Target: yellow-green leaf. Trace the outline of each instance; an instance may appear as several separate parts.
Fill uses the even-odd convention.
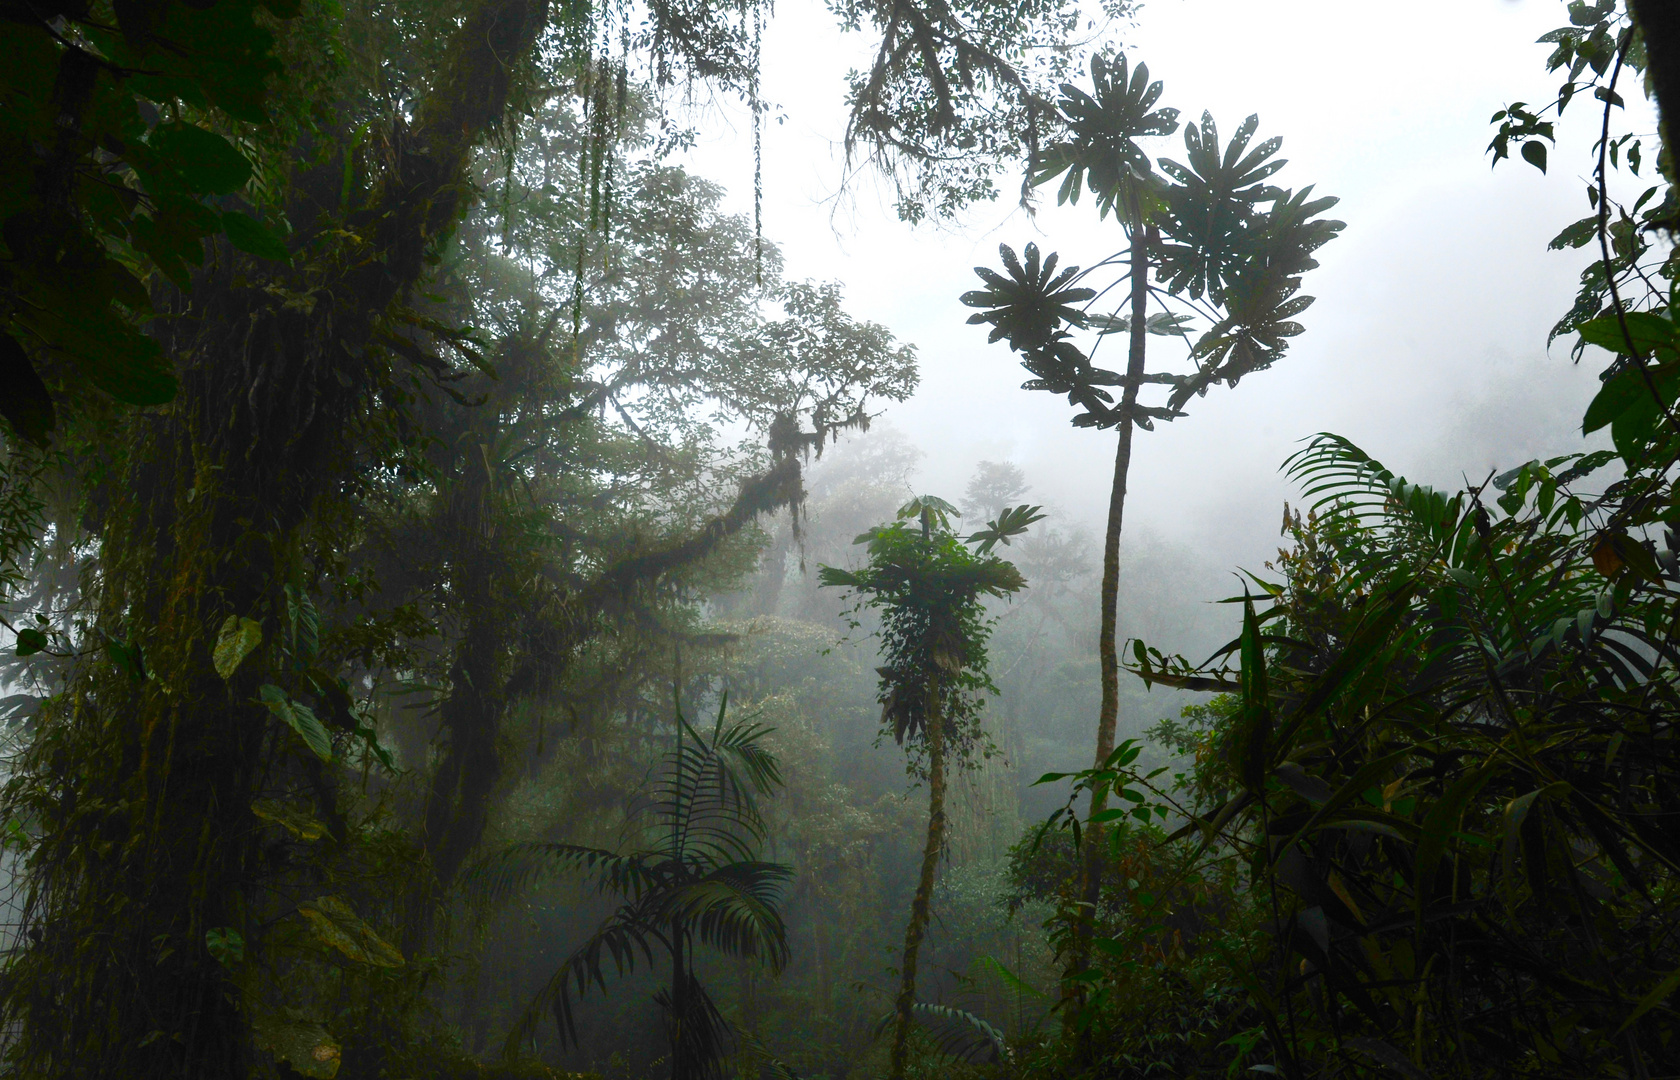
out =
[[[324,761],[332,761],[332,747],[331,738],[319,720],[308,707],[290,699],[281,688],[272,684],[265,684],[259,687],[259,700],[298,734],[312,751]]]
[[[230,679],[243,661],[261,643],[263,636],[261,626],[255,620],[229,615],[222,625],[213,652],[213,662],[216,672],[225,680]]]
[[[1680,987],[1680,969],[1662,979],[1655,988],[1642,999],[1625,1019],[1615,1033],[1618,1036],[1641,1017],[1660,1003]]]
[[[396,968],[406,964],[402,954],[359,918],[341,898],[329,895],[301,905],[298,910],[308,921],[320,941],[355,961],[379,967]]]
[[[327,827],[302,808],[282,803],[275,800],[259,800],[252,804],[253,814],[260,819],[283,828],[296,838],[307,842],[319,839],[327,833]]]

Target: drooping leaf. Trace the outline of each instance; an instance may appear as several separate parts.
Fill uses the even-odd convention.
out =
[[[308,707],[290,699],[281,688],[272,684],[263,684],[258,691],[260,701],[277,717],[289,726],[301,738],[308,748],[324,761],[332,761],[332,744],[330,736],[313,712]]]
[[[270,799],[261,799],[252,804],[253,814],[259,819],[281,827],[297,839],[308,842],[320,839],[327,834],[328,828],[303,807]]]
[[[246,214],[234,210],[222,214],[221,222],[231,244],[240,250],[262,258],[282,262],[289,262],[291,255],[282,237],[260,221]]]
[[[158,126],[151,134],[150,143],[160,161],[170,167],[191,192],[210,194],[226,194],[239,190],[252,176],[251,163],[224,137],[190,123],[172,123]]]

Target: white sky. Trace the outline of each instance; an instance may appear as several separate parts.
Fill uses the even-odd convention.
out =
[[[1556,84],[1534,39],[1566,20],[1558,0],[1419,0],[1399,5],[1327,0],[1151,0],[1114,39],[1167,85],[1163,101],[1191,120],[1210,108],[1226,137],[1250,111],[1261,114],[1260,138],[1282,134],[1288,164],[1276,182],[1342,197],[1334,213],[1349,224],[1305,284],[1319,302],[1301,318],[1308,328],[1277,367],[1191,403],[1189,417],[1138,435],[1126,529],[1194,545],[1218,561],[1254,566],[1274,549],[1281,503],[1294,494],[1276,470],[1300,439],[1320,430],[1338,431],[1410,478],[1447,486],[1539,455],[1580,449],[1577,422],[1595,384],[1595,364],[1572,367],[1565,344],[1545,352],[1545,332],[1568,305],[1583,257],[1544,250],[1557,229],[1588,212],[1584,193],[1591,101],[1576,102],[1549,177],[1520,162],[1488,168],[1489,116],[1511,99],[1548,100]],[[765,37],[764,95],[785,113],[785,123],[768,125],[764,146],[764,231],[784,247],[789,276],[842,280],[853,315],[884,323],[921,352],[923,388],[886,417],[928,453],[922,488],[956,499],[978,459],[1013,459],[1036,485],[1034,495],[1095,526],[1106,509],[1115,435],[1071,429],[1065,400],[1018,389],[1024,375],[1002,343],[990,347],[955,298],[975,284],[972,265],[997,265],[996,244],[1033,242],[1086,265],[1123,243],[1113,220],[1100,225],[1088,199],[1075,209],[1044,208],[1033,222],[1005,202],[980,208],[960,228],[910,227],[895,220],[888,200],[867,189],[837,213],[830,197],[840,184],[844,73],[868,61],[864,36],[841,37],[821,4],[783,0]],[[688,165],[729,188],[731,207],[750,211],[752,158],[744,109],[713,123]],[[1161,151],[1183,151],[1176,136]]]

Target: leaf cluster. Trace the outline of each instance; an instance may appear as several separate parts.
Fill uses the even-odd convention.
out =
[[[1274,187],[1267,181],[1283,167],[1277,137],[1251,146],[1259,118],[1250,116],[1223,147],[1211,114],[1184,128],[1185,162],[1152,158],[1139,141],[1176,132],[1178,111],[1155,108],[1163,89],[1142,63],[1129,73],[1126,58],[1092,58],[1092,92],[1067,84],[1059,105],[1067,133],[1047,148],[1031,178],[1035,185],[1062,179],[1057,201],[1074,204],[1087,189],[1095,196],[1101,218],[1111,213],[1144,243],[1143,256],[1168,299],[1182,300],[1187,310],[1150,319],[1146,332],[1184,337],[1194,369],[1189,375],[1122,373],[1099,367],[1073,339],[1076,330],[1094,328],[1102,335],[1130,329],[1130,316],[1090,312],[1089,306],[1117,283],[1094,289],[1084,284],[1096,272],[1128,261],[1118,254],[1083,272],[1074,266],[1055,274],[1057,255],[1041,259],[1036,245],[1028,244],[1023,262],[1006,246],[999,246],[1006,275],[976,267],[985,287],[962,294],[962,303],[980,309],[968,321],[993,326],[989,341],[1005,340],[1033,377],[1023,387],[1064,395],[1078,410],[1074,425],[1106,428],[1174,419],[1186,403],[1220,381],[1232,387],[1244,376],[1274,364],[1303,329],[1296,319],[1313,301],[1299,293],[1303,275],[1318,265],[1314,253],[1342,229],[1343,223],[1320,216],[1338,200]],[[1171,388],[1164,406],[1137,404],[1135,388],[1147,382]],[[1208,323],[1193,342],[1184,327],[1195,316]],[[1113,387],[1128,389],[1117,403]]]

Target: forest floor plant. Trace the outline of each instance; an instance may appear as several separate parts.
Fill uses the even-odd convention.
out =
[[[574,995],[581,997],[593,987],[606,992],[609,965],[620,975],[660,953],[670,969],[670,983],[654,996],[666,1020],[671,1080],[719,1080],[731,1050],[731,1027],[696,975],[696,946],[705,946],[727,957],[763,961],[775,972],[787,963],[788,941],[778,903],[791,869],[757,857],[768,830],[757,801],[783,786],[778,761],[763,744],[771,730],[749,719],[726,722],[727,696],[723,697],[711,734],[695,730],[677,709],[675,746],[666,756],[660,778],[625,825],[628,850],[616,851],[570,844],[534,842],[514,846],[475,865],[466,872],[466,893],[484,902],[504,902],[520,891],[561,873],[591,876],[599,890],[616,894],[623,902],[588,939],[571,952],[530,1002],[507,1037],[506,1051],[513,1058],[530,1042],[544,1013],[552,1015],[563,1046],[577,1041]]]

